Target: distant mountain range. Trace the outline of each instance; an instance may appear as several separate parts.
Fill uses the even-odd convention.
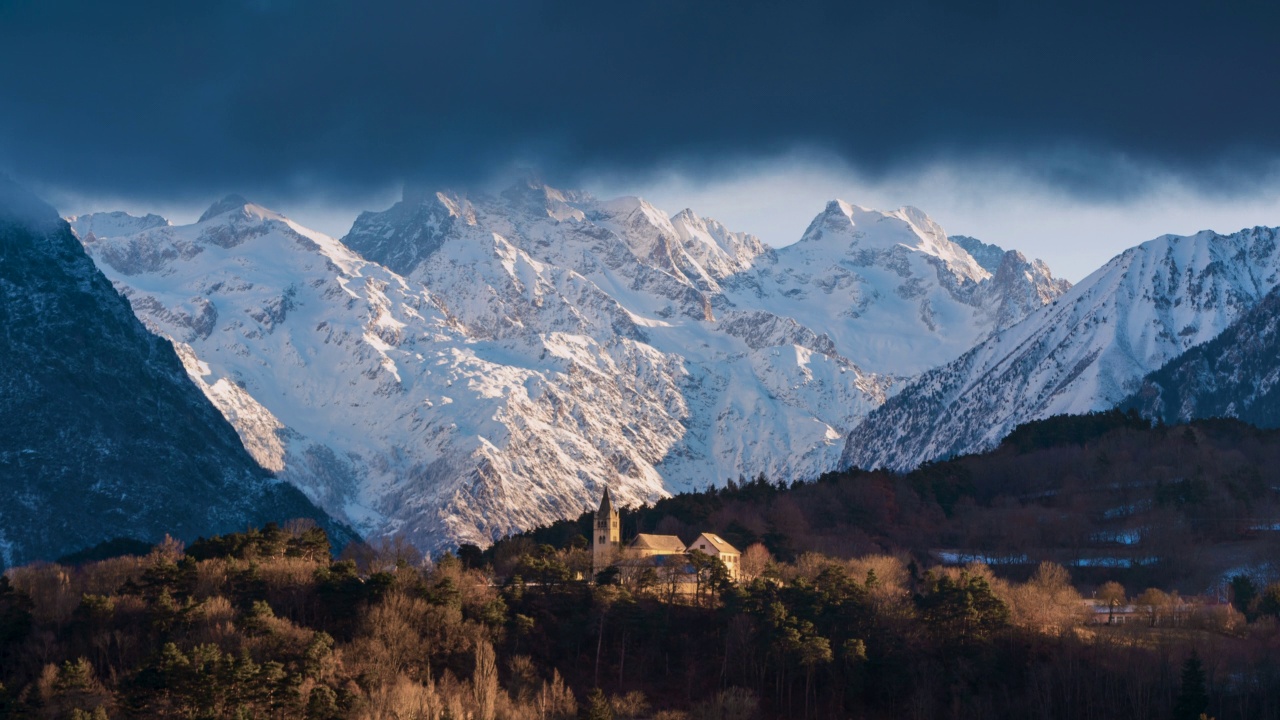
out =
[[[602,200],[528,181],[491,196],[409,190],[392,209],[362,214],[341,243],[234,195],[215,204],[193,226],[175,227],[154,216],[91,215],[71,219],[83,245],[151,329],[174,340],[194,380],[236,427],[253,456],[339,519],[374,537],[401,534],[426,548],[490,539],[577,513],[596,502],[606,484],[627,504],[740,476],[811,477],[836,467],[847,432],[915,374],[945,361],[1061,294],[1069,285],[1016,252],[1001,253],[992,273],[920,211],[909,207],[888,214],[832,201],[794,245],[776,249],[687,209],[672,216],[637,198]]]
[[[300,514],[312,504],[371,539],[400,535],[425,549],[477,543],[581,513],[607,485],[622,503],[638,503],[742,476],[805,479],[848,465],[910,469],[924,462],[992,447],[1018,424],[1052,415],[1108,409],[1122,403],[1168,420],[1222,413],[1271,424],[1275,314],[1270,294],[1280,282],[1275,230],[1159,238],[1126,251],[1074,288],[1019,252],[946,233],[919,209],[879,212],[840,201],[830,201],[796,243],[776,249],[687,209],[671,216],[639,198],[598,199],[529,180],[492,195],[411,189],[387,211],[362,213],[340,241],[235,195],[219,200],[192,225],[175,226],[160,216],[99,213],[67,219],[82,248],[151,331],[172,342],[171,361],[185,368],[184,391],[199,389],[224,418],[207,438],[220,444],[223,470],[250,489],[223,501],[269,514],[253,493],[300,489],[291,501]],[[153,373],[156,351],[114,367]],[[9,442],[0,453],[11,463],[24,450]],[[120,308],[113,292],[93,304]]]
[[[1112,408],[1143,387],[1143,377],[1194,347],[1218,336],[1256,307],[1280,282],[1280,259],[1275,228],[1255,228],[1224,236],[1207,231],[1188,237],[1164,236],[1125,251],[1066,293],[1008,328],[995,333],[955,360],[926,372],[869,416],[849,436],[841,464],[908,470],[926,461],[992,448],[1018,424],[1058,414],[1081,413]],[[1163,414],[1168,402],[1151,409]],[[1246,338],[1252,325],[1241,329]]]
[[[350,536],[290,485],[273,479],[245,451],[232,427],[191,383],[171,344],[147,331],[87,255],[67,225],[54,210],[0,176],[0,569],[39,559],[52,559],[121,536],[156,543],[168,532],[187,539],[306,516],[325,524],[338,542]]]

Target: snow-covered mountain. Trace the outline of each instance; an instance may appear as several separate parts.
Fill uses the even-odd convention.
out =
[[[987,273],[919,210],[880,213],[833,202],[797,244],[778,250],[687,210],[670,217],[639,198],[606,201],[525,181],[496,196],[412,191],[387,211],[362,214],[341,244],[236,196],[220,201],[191,226],[86,215],[74,223],[86,247],[151,328],[174,339],[192,372],[263,464],[296,484],[324,508],[373,536],[401,533],[424,547],[489,540],[504,533],[576,514],[594,503],[606,483],[624,504],[739,476],[810,477],[836,466],[846,432],[901,385],[903,376],[950,358],[1033,298],[1056,292],[1057,282],[1013,252],[1007,277]],[[911,329],[895,347],[889,332],[896,323]]]
[[[941,228],[919,209],[908,207],[886,213],[833,200],[811,224],[799,242],[760,257],[751,272],[734,277],[727,294],[734,306],[763,308],[829,334],[839,352],[863,368],[901,378],[910,377],[956,357],[992,331],[1011,324],[1063,292],[1070,284],[1053,278],[1042,262],[1029,262],[1018,252],[1003,253],[995,274],[985,269],[963,248],[949,240]]]
[[[1214,339],[1190,349],[1144,379],[1141,388],[1121,405],[1122,409],[1136,408],[1145,415],[1170,424],[1204,418],[1234,417],[1259,427],[1280,428],[1280,287],[1276,287],[1259,303]]]
[[[1046,303],[1070,286],[1052,277],[1046,266],[1012,251],[1004,274],[987,272],[922,212],[910,207],[886,213],[834,201],[815,219],[798,243],[774,250],[749,235],[735,233],[686,209],[671,218],[637,197],[600,202],[582,193],[565,193],[538,184],[519,184],[496,198],[466,199],[444,193],[411,193],[387,212],[362,214],[343,242],[364,256],[438,290],[438,294],[451,299],[470,288],[443,289],[455,282],[449,252],[436,253],[449,237],[496,234],[542,264],[574,271],[632,311],[668,318],[678,316],[710,322],[733,333],[745,317],[751,325],[762,315],[825,337],[822,352],[836,352],[865,371],[905,378],[954,357],[993,330],[1016,321],[1039,304],[1028,306],[1030,297]],[[486,317],[484,327],[492,326],[497,317]]]
[[[1280,281],[1280,259],[1276,229],[1256,228],[1225,236],[1207,231],[1188,237],[1164,236],[1125,251],[1052,303],[1037,310],[1016,325],[995,334],[950,363],[927,372],[867,418],[850,435],[842,461],[844,465],[906,469],[932,459],[990,448],[1019,423],[1060,413],[1077,413],[1110,408],[1138,389],[1144,376],[1193,346],[1213,338],[1261,301]]]
[[[190,382],[170,343],[148,332],[88,256],[58,213],[6,179],[0,179],[0,568],[40,559],[49,560],[122,536],[156,543],[168,533],[187,539],[300,517],[311,517],[327,524],[329,519],[290,485],[273,480],[244,450],[233,429]],[[345,540],[342,528],[328,525],[336,542]]]

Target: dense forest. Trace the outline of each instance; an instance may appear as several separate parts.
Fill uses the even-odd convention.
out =
[[[663,718],[1200,718],[1280,718],[1280,589],[1256,563],[1227,577],[1220,603],[1200,579],[1221,557],[1209,550],[1199,562],[1164,553],[1201,545],[1243,558],[1272,546],[1255,519],[1273,507],[1276,436],[1225,422],[1152,429],[1130,416],[1111,414],[1025,426],[996,452],[939,463],[910,474],[852,471],[794,485],[757,478],[623,512],[625,532],[721,533],[743,550],[743,581],[733,585],[713,562],[697,593],[678,597],[604,572],[593,584],[583,518],[428,560],[403,544],[350,545],[335,560],[323,531],[306,521],[181,544],[173,540],[139,554],[20,567],[0,578],[0,716],[42,718]],[[992,565],[939,556],[938,548],[1017,559]],[[1071,563],[1099,552],[1142,561],[1125,564]],[[1136,531],[1128,545],[1097,534]],[[1188,538],[1174,542],[1164,522]]]
[[[1082,416],[1062,416],[1022,425],[994,451],[928,464],[909,474],[854,469],[830,473],[813,482],[740,478],[702,492],[679,495],[623,513],[623,537],[649,531],[692,538],[702,531],[715,531],[742,550],[759,541],[778,559],[792,561],[806,551],[844,558],[881,553],[906,553],[921,563],[975,560],[994,566],[1002,576],[1024,579],[1044,560],[1061,564],[1086,586],[1113,580],[1139,587],[1160,586],[1191,594],[1208,593],[1230,575],[1245,571],[1265,578],[1280,550],[1280,430],[1261,430],[1233,420],[1206,420],[1180,426],[1153,426],[1137,414],[1111,411]],[[576,519],[499,541],[485,555],[501,573],[510,569],[512,559],[540,544],[567,546],[576,536],[590,537],[591,510]]]

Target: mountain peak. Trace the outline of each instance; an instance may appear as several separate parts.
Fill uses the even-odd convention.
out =
[[[837,199],[828,202],[824,209],[812,222],[800,242],[819,240],[831,234],[842,239],[838,242],[848,242],[849,246],[864,249],[885,250],[899,246],[941,257],[945,260],[954,260],[955,248],[951,248],[941,227],[924,212],[911,206],[905,206],[893,212],[886,212],[860,206]]]
[[[703,223],[703,219],[695,212],[690,208],[685,208],[671,217],[672,223],[678,220],[682,220],[693,224],[699,224]]]
[[[850,204],[838,199],[829,200],[824,208],[813,220],[800,238],[800,244],[808,241],[821,239],[827,230],[839,231],[850,227],[853,223],[853,208]]]
[[[846,218],[851,218],[857,206],[846,201],[837,198],[829,201],[826,205],[820,216],[825,217],[842,216]]]
[[[291,222],[283,215],[273,210],[249,201],[240,194],[230,194],[212,205],[205,211],[197,221],[197,225],[222,216],[228,216],[228,220],[233,222],[238,220]]]
[[[544,214],[557,220],[572,219],[581,220],[585,217],[582,212],[570,204],[585,199],[582,194],[571,191],[563,191],[546,184],[534,176],[528,176],[513,184],[501,193],[501,197],[514,207],[540,215]]]
[[[223,214],[236,210],[242,209],[251,203],[241,195],[232,193],[226,196],[213,204],[202,214],[197,222],[203,222]]]

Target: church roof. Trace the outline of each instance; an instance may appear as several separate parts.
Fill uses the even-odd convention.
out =
[[[637,535],[630,545],[632,548],[643,549],[674,553],[681,553],[685,552],[685,546],[677,536],[671,535],[642,534]]]
[[[612,505],[611,498],[608,487],[606,485],[599,509],[599,513],[607,513],[612,511]]]

